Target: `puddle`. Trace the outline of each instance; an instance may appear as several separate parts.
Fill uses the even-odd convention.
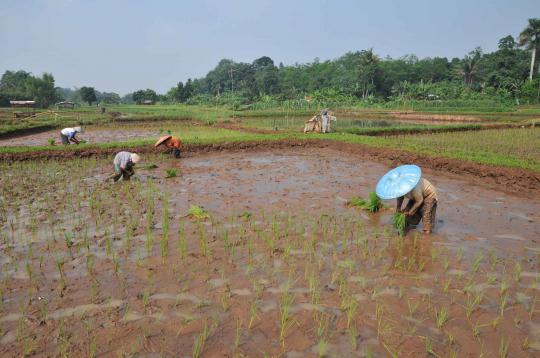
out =
[[[150,300],[171,300],[176,302],[187,301],[191,302],[195,304],[199,304],[203,301],[196,296],[192,294],[186,293],[175,294],[169,293],[159,293],[151,296],[150,295]]]

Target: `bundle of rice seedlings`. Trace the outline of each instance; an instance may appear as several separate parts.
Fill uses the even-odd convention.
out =
[[[391,222],[392,220],[392,225],[397,229],[400,236],[404,236],[405,232],[406,222],[406,215],[400,212],[397,212],[392,215]]]
[[[364,209],[366,204],[366,200],[360,197],[354,197],[350,199],[347,204],[351,206],[355,206]]]
[[[381,201],[374,191],[369,194],[369,199],[367,200],[363,198],[359,197],[354,197],[349,200],[348,205],[357,207],[368,211],[372,213],[379,211],[383,206]]]
[[[382,203],[378,196],[377,196],[375,192],[371,192],[369,195],[369,200],[367,204],[366,210],[373,213],[374,212],[378,212],[382,206]]]

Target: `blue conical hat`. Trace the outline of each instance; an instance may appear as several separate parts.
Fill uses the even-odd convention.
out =
[[[421,168],[415,165],[402,165],[391,170],[382,177],[377,184],[376,189],[376,194],[382,199],[392,199],[400,197],[410,192],[418,183],[421,177]]]

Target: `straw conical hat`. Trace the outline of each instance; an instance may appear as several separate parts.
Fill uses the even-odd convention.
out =
[[[167,135],[167,136],[160,137],[158,141],[155,143],[155,147],[159,146],[160,145],[169,139],[173,137],[171,135]]]

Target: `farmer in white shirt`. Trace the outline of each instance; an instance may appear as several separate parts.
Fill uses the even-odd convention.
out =
[[[65,128],[61,130],[61,140],[62,144],[67,145],[69,145],[71,141],[72,142],[76,144],[80,144],[80,140],[76,137],[77,133],[82,133],[82,128],[80,127],[75,127],[73,128]]]
[[[140,161],[140,156],[134,153],[124,151],[120,151],[122,152],[117,153],[113,161],[115,173],[108,178],[112,178],[116,183],[121,177],[125,180],[130,180],[130,177],[134,175],[134,171],[133,167]]]

